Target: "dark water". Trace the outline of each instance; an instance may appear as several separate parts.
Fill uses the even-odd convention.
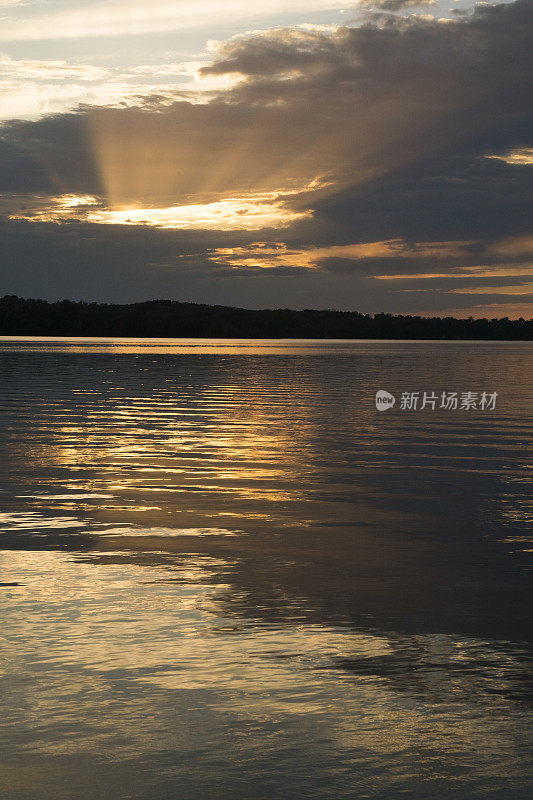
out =
[[[1,797],[5,800],[167,800],[219,800],[457,798],[525,799],[531,796],[530,594],[531,526],[532,345],[523,343],[55,341],[2,339],[0,343],[0,553]],[[402,392],[498,392],[496,410],[400,410],[398,401]],[[399,397],[393,411],[376,412],[374,395],[383,388]]]

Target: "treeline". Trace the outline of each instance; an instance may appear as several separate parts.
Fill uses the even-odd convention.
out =
[[[222,306],[213,306],[164,300],[157,300],[123,305],[62,301],[54,303],[9,295],[0,299],[0,335],[72,336],[170,337],[293,338],[448,339],[532,340],[533,320],[500,318],[484,319],[378,314],[374,315],[330,310],[252,310]]]

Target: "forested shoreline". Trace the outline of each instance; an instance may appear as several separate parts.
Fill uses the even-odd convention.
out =
[[[0,299],[0,335],[52,336],[187,337],[362,339],[418,339],[531,340],[533,336],[533,320],[501,318],[485,319],[399,315],[381,313],[373,315],[333,310],[303,310],[277,309],[254,310],[222,306],[214,306],[166,300],[154,300],[129,304],[106,304],[66,301],[51,303],[37,299],[24,299],[8,294]]]

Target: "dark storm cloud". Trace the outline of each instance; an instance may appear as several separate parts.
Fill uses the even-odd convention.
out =
[[[418,18],[385,18],[383,27],[343,28],[333,35],[314,31],[280,30],[223,44],[218,61],[204,69],[205,74],[240,74],[246,81],[236,89],[235,99],[252,105],[270,103],[285,107],[300,119],[305,118],[312,138],[316,131],[315,117],[329,129],[321,140],[324,149],[337,148],[347,181],[356,184],[396,168],[449,150],[468,151],[471,157],[495,148],[504,149],[529,143],[532,131],[530,92],[532,69],[531,37],[533,26],[533,4],[525,0],[511,5],[479,6],[468,20],[455,21]]]
[[[502,236],[524,235],[531,232],[531,212],[533,201],[532,167],[514,167],[494,159],[483,158],[474,148],[426,159],[373,181],[370,186],[352,187],[336,195],[318,200],[315,206],[315,218],[326,232],[335,227],[337,241],[352,241],[354,230],[364,230],[368,240],[402,237],[410,241],[475,240],[489,241]],[[481,251],[483,244],[471,245]]]
[[[434,159],[447,150],[468,150],[471,156],[527,144],[531,131],[530,87],[532,56],[533,3],[523,0],[512,5],[480,6],[468,20],[452,21],[398,18],[382,27],[342,28],[333,33],[283,28],[222,44],[217,60],[202,70],[207,76],[236,73],[244,80],[232,92],[222,92],[203,105],[186,102],[158,104],[148,97],[140,107],[117,109],[86,109],[77,114],[60,115],[31,123],[11,123],[2,130],[5,142],[26,166],[31,159],[52,183],[73,192],[97,193],[113,167],[121,176],[119,190],[132,199],[154,199],[158,190],[180,200],[198,192],[217,193],[290,187],[324,174],[345,186],[359,185],[430,156]],[[38,178],[21,169],[19,191],[32,191]],[[8,191],[14,191],[11,174]]]
[[[370,25],[353,28],[339,28],[333,35],[319,30],[279,29],[258,33],[248,37],[238,37],[220,46],[218,59],[202,70],[207,74],[239,73],[248,78],[252,86],[256,80],[291,73],[293,79],[277,86],[274,93],[297,97],[303,85],[320,89],[327,82],[336,92],[350,90],[364,94],[368,103],[377,98],[377,88],[399,90],[409,84],[419,91],[425,87],[438,94],[441,100],[448,96],[449,105],[455,105],[470,89],[479,98],[481,88],[500,93],[501,87],[513,85],[516,91],[526,97],[531,57],[529,45],[533,13],[529,0],[520,0],[514,4],[480,5],[467,20],[455,21],[413,16],[383,18],[388,22],[383,28]],[[299,78],[295,74],[301,65],[307,69]],[[347,85],[342,83],[343,78],[352,82]],[[371,92],[361,90],[375,87]]]
[[[410,273],[448,270],[453,277],[461,266],[524,263],[527,252],[499,255],[490,244],[530,232],[531,167],[487,158],[531,145],[532,115],[531,102],[533,3],[522,0],[518,3],[477,7],[471,16],[454,21],[380,15],[377,23],[334,31],[282,29],[240,37],[220,46],[216,60],[202,71],[206,77],[236,75],[240,80],[232,90],[216,93],[204,104],[146,97],[136,108],[85,109],[32,122],[12,122],[2,128],[0,147],[0,193],[40,195],[66,193],[95,195],[112,204],[135,202],[155,206],[206,201],[248,192],[295,191],[284,199],[289,209],[313,208],[314,218],[270,233],[184,233],[100,225],[24,226],[28,244],[22,247],[17,222],[4,225],[11,275],[6,292],[16,279],[16,264],[26,257],[27,286],[42,285],[49,273],[57,285],[92,296],[99,290],[94,275],[100,271],[114,299],[165,295],[187,285],[196,298],[213,300],[221,285],[235,287],[234,303],[263,304],[252,297],[260,291],[270,304],[281,305],[291,296],[293,305],[362,305],[369,309],[405,307],[407,291],[372,278],[386,270]],[[440,260],[404,255],[395,259],[320,257],[313,275],[296,263],[273,265],[268,274],[247,263],[236,269],[229,259],[211,255],[218,248],[240,248],[256,238],[300,250],[400,239],[409,243],[463,241],[463,251]],[[429,290],[417,284],[431,308],[463,304],[463,297],[446,294],[450,284],[443,279]],[[372,6],[395,11],[400,0],[384,0]],[[303,190],[317,176],[329,185]],[[512,286],[514,277],[501,277],[501,285]],[[209,284],[215,274],[220,278],[217,291]],[[487,302],[499,302],[496,294],[487,296]]]
[[[39,296],[46,299],[63,296],[91,300],[128,300],[173,296],[192,287],[196,292],[199,285],[211,278],[220,268],[209,260],[210,249],[222,246],[244,246],[250,242],[250,234],[236,234],[164,230],[148,227],[131,227],[70,223],[61,225],[0,221],[0,295],[11,293],[23,296]],[[215,301],[214,291],[211,300]]]
[[[55,194],[62,192],[97,194],[102,191],[88,134],[87,120],[84,112],[46,116],[36,122],[15,120],[4,123],[0,128],[0,192],[39,193]]]

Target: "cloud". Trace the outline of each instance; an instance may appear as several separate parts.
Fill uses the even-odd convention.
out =
[[[479,294],[502,295],[506,296],[513,295],[517,295],[521,298],[525,295],[533,298],[533,282],[529,281],[516,285],[492,286],[489,291],[488,286],[478,287],[464,287],[448,290],[452,293],[459,294]]]
[[[502,161],[510,165],[521,166],[528,166],[533,165],[533,147],[522,147],[510,151],[502,155],[487,155],[486,157]]]
[[[89,82],[106,79],[110,73],[108,69],[91,65],[71,64],[63,60],[14,59],[3,54],[0,58],[0,77],[46,80],[77,80]]]
[[[490,319],[507,317],[511,319],[516,319],[521,318],[531,319],[533,304],[533,294],[528,302],[522,302],[523,298],[516,302],[489,302],[477,304],[470,304],[465,307],[457,308],[456,306],[439,309],[439,316],[453,316],[461,318],[488,318]],[[419,312],[421,316],[429,316],[434,315],[434,310],[429,310],[423,309]]]
[[[117,80],[113,70],[89,64],[75,64],[62,60],[15,59],[7,55],[0,55],[0,91],[2,95],[0,118],[7,120],[15,118],[38,118],[43,115],[66,111],[82,103],[102,105],[124,103],[139,93],[139,89],[130,85],[126,75]]]
[[[205,75],[237,74],[244,80],[235,88],[235,100],[256,106],[284,109],[289,139],[293,128],[303,121],[306,134],[294,129],[293,141],[298,139],[303,153],[308,154],[312,148],[311,140],[317,142],[317,171],[328,169],[326,154],[330,154],[346,181],[354,184],[385,173],[427,155],[478,140],[481,145],[525,135],[532,128],[528,101],[532,54],[528,43],[532,25],[532,4],[521,2],[512,5],[480,6],[470,18],[457,22],[419,19],[397,20],[386,27],[340,28],[331,33],[292,29],[261,32],[251,37],[238,37],[219,46],[217,60],[200,70]]]
[[[129,294],[146,290],[140,262],[150,263],[162,295],[185,283],[196,299],[214,299],[213,278],[229,302],[256,303],[258,295],[296,304],[394,310],[472,305],[472,299],[450,294],[461,286],[494,291],[483,296],[487,303],[502,302],[497,287],[519,287],[527,283],[526,236],[531,233],[530,207],[533,192],[527,169],[532,118],[530,101],[532,3],[521,0],[517,3],[478,7],[473,14],[454,22],[415,18],[331,29],[309,27],[261,31],[213,45],[213,62],[200,70],[204,78],[228,80],[228,89],[214,89],[201,98],[165,91],[145,95],[127,107],[81,107],[76,113],[48,116],[34,122],[9,122],[0,129],[0,193],[4,193],[3,213],[20,218],[4,224],[7,239],[19,242],[11,257],[24,258],[17,232],[45,241],[34,274],[46,273],[55,236],[56,248],[72,254],[77,240],[89,251],[85,234],[111,244],[94,252],[121,284],[129,254],[134,263]],[[278,213],[260,219],[255,232],[233,223],[249,203],[261,199]],[[169,238],[163,221],[170,212],[195,230],[195,241]],[[58,208],[57,197],[93,197],[96,209]],[[151,212],[154,223],[150,238],[135,226],[110,222],[144,221]],[[227,218],[212,231],[213,213],[226,203]],[[77,273],[78,285],[87,289],[93,278]]]
[[[140,89],[125,82],[105,81],[94,83],[86,81],[57,83],[57,81],[8,79],[3,81],[0,76],[0,93],[2,97],[0,108],[0,120],[36,118],[68,111],[82,104],[88,105],[113,106],[132,104],[138,100]],[[161,96],[172,87],[160,87]]]
[[[511,299],[513,295],[530,295],[533,277],[533,237],[520,237],[487,243],[476,241],[412,242],[401,240],[378,241],[347,245],[331,245],[326,247],[290,248],[283,242],[260,242],[239,247],[218,248],[208,253],[209,261],[225,270],[224,274],[243,273],[250,276],[269,273],[280,274],[287,269],[321,272],[334,276],[355,276],[369,287],[375,280],[393,288],[393,292],[433,294],[436,290],[446,303],[445,294],[463,294],[504,295]],[[476,261],[480,255],[486,260],[481,267]],[[502,256],[512,257],[513,261],[501,263]],[[430,264],[432,272],[427,271]]]
[[[216,92],[201,102],[172,101],[171,92],[145,97],[136,109],[86,109],[81,116],[112,205],[132,203],[168,207],[177,202],[191,202],[192,194],[210,201],[237,193],[280,191],[305,185],[319,176],[338,190],[363,184],[451,148],[481,147],[486,152],[512,149],[530,125],[529,96],[531,5],[520,1],[513,5],[482,7],[468,20],[444,24],[434,21],[383,29],[371,26],[338,29],[334,31],[282,29],[239,38],[219,46],[218,57],[200,72],[205,76],[239,75],[243,81],[229,91]],[[33,145],[46,129],[46,124],[7,129],[10,141],[30,135]],[[42,147],[49,158],[55,143],[45,140]],[[62,183],[68,184],[68,175],[60,175]]]
[[[11,220],[60,223],[82,222],[112,225],[152,226],[160,229],[213,230],[259,230],[270,227],[281,228],[307,217],[311,212],[296,212],[284,207],[277,192],[218,200],[213,202],[154,208],[139,206],[130,206],[116,210],[106,208],[96,196],[61,195],[56,197],[9,197],[4,204],[6,216]],[[0,199],[0,211],[3,206]]]
[[[227,22],[228,18],[237,19],[300,12],[308,12],[349,7],[350,3],[343,0],[272,0],[267,4],[257,4],[236,0],[225,0],[224,4],[216,0],[153,0],[149,3],[144,0],[109,0],[98,2],[92,1],[81,8],[63,9],[51,13],[37,14],[18,20],[7,20],[0,30],[0,41],[54,40],[71,38],[78,39],[91,37],[144,35],[154,32],[167,32],[208,26]]]
[[[125,67],[105,67],[89,64],[75,64],[62,60],[15,59],[7,55],[0,55],[0,91],[2,95],[2,103],[0,107],[0,119],[36,119],[49,114],[70,111],[81,105],[100,107],[110,105],[120,107],[138,104],[140,97],[157,93],[161,102],[165,97],[176,101],[180,91],[194,102],[202,102],[202,96],[219,89],[229,88],[236,83],[235,79],[222,76],[201,79],[199,69],[202,64],[198,61],[170,62],[162,64],[132,65]]]
[[[162,230],[154,228],[79,224],[58,225],[0,221],[3,267],[0,277],[0,294],[6,293],[55,299],[64,298],[123,302],[160,297],[259,308],[264,307],[325,308],[358,309],[364,312],[386,311],[399,313],[438,312],[442,309],[469,317],[473,299],[480,305],[478,316],[482,316],[482,305],[502,304],[502,300],[516,308],[516,313],[505,311],[510,316],[531,316],[522,307],[529,296],[503,296],[488,286],[484,295],[451,294],[449,289],[459,288],[459,282],[444,281],[420,292],[404,292],[404,284],[392,286],[373,277],[383,266],[381,259],[359,260],[358,269],[341,272],[325,269],[302,269],[295,260],[292,266],[281,264],[271,269],[259,269],[249,265],[233,268],[219,258],[219,263],[214,263],[211,256],[218,250],[242,252],[255,250],[258,235],[253,232],[189,231]],[[270,230],[268,243],[271,248],[275,231]],[[406,255],[401,262],[402,268],[410,262]],[[419,258],[417,269],[423,267],[423,259]]]
[[[319,268],[324,264],[344,262],[352,266],[354,262],[363,262],[367,268],[376,259],[392,259],[396,262],[400,259],[428,259],[457,258],[465,255],[472,242],[409,242],[399,239],[391,240],[319,247],[299,248],[288,248],[286,244],[262,242],[255,243],[251,246],[239,248],[214,250],[209,259],[217,263],[225,263],[238,268],[242,265],[268,269],[273,267],[297,265],[310,269]]]
[[[393,12],[402,11],[406,9],[418,8],[426,6],[431,6],[436,4],[436,0],[359,0],[359,5],[370,8],[388,12]]]

